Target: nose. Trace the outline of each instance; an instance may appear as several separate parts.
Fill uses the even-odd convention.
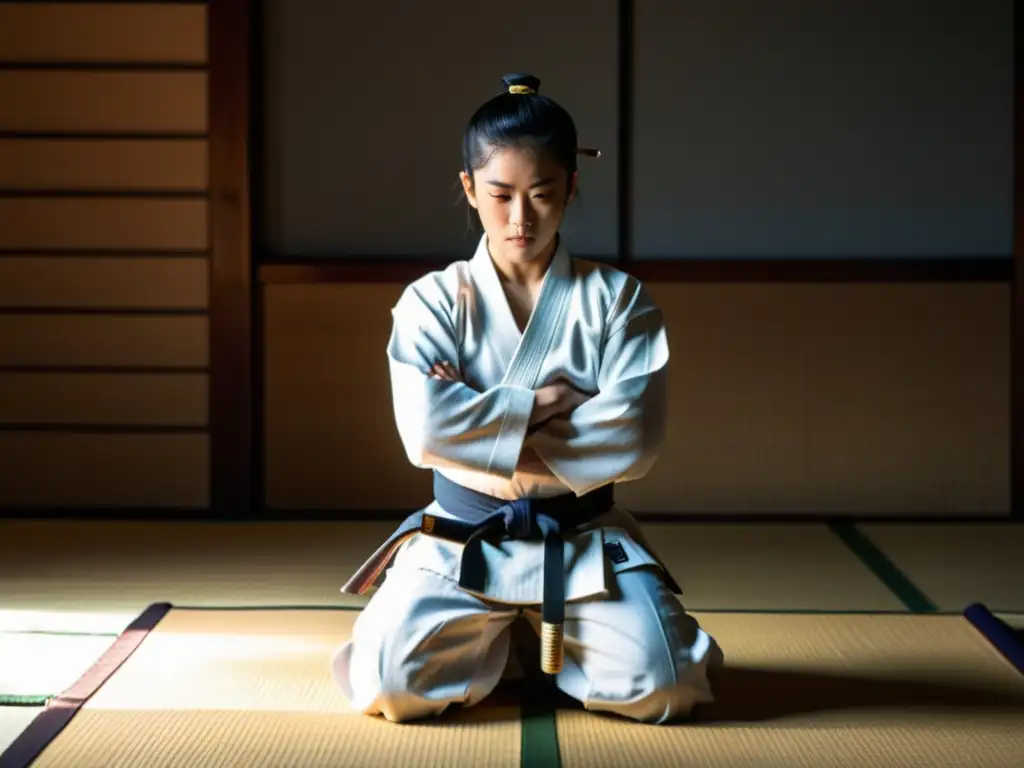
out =
[[[521,198],[515,198],[511,208],[509,222],[514,226],[521,229],[531,226],[529,219],[528,202]]]

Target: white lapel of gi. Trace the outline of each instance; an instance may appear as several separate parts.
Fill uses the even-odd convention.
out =
[[[572,295],[572,263],[571,258],[561,238],[544,279],[538,299],[523,334],[519,330],[487,248],[486,235],[482,238],[471,263],[471,269],[496,337],[494,343],[507,369],[502,384],[530,389],[535,388],[542,366],[558,329],[563,323]]]

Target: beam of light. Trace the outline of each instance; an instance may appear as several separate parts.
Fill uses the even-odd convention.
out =
[[[87,709],[108,711],[119,710],[147,711],[158,710],[194,711],[204,710],[352,713],[347,700],[333,680],[330,670],[330,659],[339,639],[322,635],[300,636],[279,634],[158,632],[150,635],[120,670],[116,672],[88,702]]]
[[[13,610],[0,608],[0,632],[41,632],[115,634],[121,632],[141,611],[111,612],[43,610]]]
[[[28,696],[48,696],[60,693],[80,677],[109,646],[113,639],[111,636],[98,635],[82,636],[48,635],[33,633],[0,633],[0,694]]]

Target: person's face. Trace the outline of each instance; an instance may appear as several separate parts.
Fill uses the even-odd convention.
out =
[[[571,176],[546,153],[527,149],[501,148],[492,153],[485,165],[475,170],[471,177],[463,171],[460,175],[468,202],[478,211],[492,257],[510,264],[525,264],[549,255],[567,206],[574,196],[578,177],[576,172]]]

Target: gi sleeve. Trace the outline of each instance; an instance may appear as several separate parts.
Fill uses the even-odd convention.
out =
[[[530,436],[529,444],[556,477],[578,495],[612,482],[625,482],[642,478],[655,463],[664,441],[669,351],[662,313],[639,283],[631,277],[609,314],[598,374],[599,393],[567,416],[552,420]]]
[[[421,468],[455,467],[483,472],[509,479],[514,475],[535,402],[535,392],[519,387],[500,385],[481,393],[463,383],[431,379],[429,372],[433,365],[446,361],[457,367],[459,362],[457,336],[451,303],[444,301],[442,292],[414,284],[403,295],[393,310],[393,327],[387,350],[392,388],[393,405],[398,431],[410,463]]]

